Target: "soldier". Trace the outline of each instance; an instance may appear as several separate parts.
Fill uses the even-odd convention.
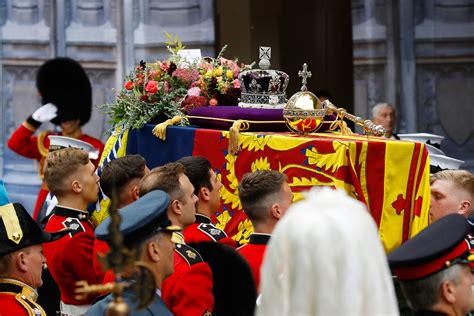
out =
[[[102,169],[100,177],[100,186],[103,192],[107,197],[112,198],[112,192],[113,188],[117,188],[116,197],[115,195],[117,208],[122,208],[139,199],[139,184],[144,175],[150,171],[146,165],[145,159],[139,155],[127,155],[113,160],[105,165]],[[104,273],[101,265],[96,254],[102,255],[107,253],[109,248],[106,242],[99,240],[95,240],[94,247],[94,251],[93,264],[97,275]],[[104,279],[104,283],[106,283],[113,280],[113,275],[109,273],[106,273]]]
[[[40,305],[36,303],[37,295],[36,289],[42,285],[42,277],[43,265],[47,262],[42,252],[43,247],[41,243],[47,243],[58,239],[68,233],[68,231],[49,233],[43,232],[31,217],[26,209],[21,204],[16,203],[4,205],[0,207],[0,297],[1,315],[13,315],[17,316],[28,315],[47,315]]]
[[[126,288],[124,292],[124,300],[130,308],[130,315],[153,315],[168,316],[172,315],[161,298],[161,289],[163,280],[173,273],[173,252],[175,248],[174,242],[178,240],[173,233],[181,231],[181,227],[171,225],[167,215],[167,208],[171,198],[161,190],[154,190],[127,206],[119,210],[121,221],[120,229],[124,239],[124,246],[130,250],[137,249],[137,259],[151,268],[157,291],[152,303],[144,309],[138,311],[137,303],[134,299],[134,294],[131,288]],[[107,306],[113,299],[114,295],[110,294],[89,309],[86,315],[106,315]],[[110,242],[112,237],[108,229],[110,218],[108,218],[97,227],[95,234],[98,240]],[[130,279],[133,270],[126,270],[122,272],[123,279]]]
[[[474,294],[472,290],[474,283],[474,278],[470,270],[474,260],[470,250],[470,244],[466,239],[470,229],[469,225],[464,217],[458,214],[450,214],[440,219],[429,226],[388,255],[388,260],[393,272],[400,281],[401,288],[407,300],[409,306],[414,310],[416,315],[466,315],[474,309]]]
[[[174,273],[163,282],[162,297],[173,314],[177,316],[184,315],[202,315],[212,312],[214,301],[212,293],[212,273],[208,265],[202,259],[198,252],[184,243],[184,238],[181,234],[182,241],[176,247],[174,258]],[[198,199],[194,193],[194,188],[184,172],[184,166],[178,163],[169,163],[153,169],[141,180],[139,193],[141,197],[154,190],[161,190],[169,194],[171,198],[167,211],[168,216],[173,225],[185,228],[195,222],[196,206]]]
[[[48,153],[49,145],[48,135],[55,134],[51,131],[43,131],[38,136],[34,135],[41,124],[50,121],[61,128],[59,135],[75,138],[91,144],[97,149],[99,158],[104,146],[101,141],[82,132],[82,126],[88,122],[91,116],[92,100],[91,84],[82,66],[77,61],[67,58],[61,57],[46,61],[39,69],[36,80],[36,86],[42,100],[43,105],[24,121],[14,132],[8,141],[8,147],[17,154],[40,162],[40,177],[43,178],[43,165]],[[36,220],[38,213],[48,193],[48,190],[44,182],[38,195],[33,215]]]
[[[219,191],[222,185],[213,169],[211,164],[208,159],[198,156],[188,156],[176,161],[185,167],[185,173],[194,187],[194,192],[198,199],[196,206],[196,221],[187,227],[184,232],[185,243],[192,243],[209,241],[218,242],[229,245],[235,248],[237,243],[232,239],[222,230],[216,227],[211,221],[211,217],[220,209],[221,203]]]
[[[54,280],[58,285],[61,296],[61,311],[70,315],[82,314],[89,308],[93,298],[83,301],[75,300],[75,282],[85,280],[92,284],[100,283],[104,276],[95,274],[92,262],[94,239],[94,228],[89,219],[87,208],[88,204],[94,202],[98,199],[99,179],[95,172],[95,168],[85,151],[75,148],[67,148],[52,152],[48,155],[45,165],[45,181],[49,189],[58,198],[58,204],[53,210],[45,226],[45,231],[55,231],[59,229],[68,228],[72,230],[65,238],[45,246],[44,252],[48,262],[48,267]]]
[[[238,252],[246,259],[250,266],[253,274],[255,285],[258,292],[260,281],[260,269],[265,251],[273,230],[277,223],[285,213],[292,201],[293,194],[287,182],[287,177],[283,174],[279,172],[271,170],[260,170],[252,173],[248,173],[243,176],[239,186],[239,197],[245,213],[252,223],[254,231],[251,236],[248,244],[238,248]]]
[[[458,213],[468,218],[474,211],[474,175],[468,171],[464,170],[444,170],[436,173],[431,176],[430,183],[431,196],[430,213],[431,221],[435,221],[446,215],[453,213]]]

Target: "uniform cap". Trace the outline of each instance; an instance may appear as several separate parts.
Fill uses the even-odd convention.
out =
[[[402,281],[415,280],[426,277],[438,272],[458,263],[471,263],[474,259],[470,254],[470,244],[466,239],[470,230],[470,226],[465,218],[458,214],[450,214],[438,220],[423,230],[417,235],[403,244],[388,255],[388,260],[394,274]]]
[[[11,203],[0,207],[0,257],[13,252],[33,245],[55,241],[71,231],[68,229],[58,232],[52,233],[42,231],[36,222],[32,218],[24,207],[18,203]]]
[[[77,148],[81,149],[89,154],[89,157],[92,161],[98,158],[98,152],[97,148],[86,142],[73,138],[64,136],[54,135],[49,135],[48,137],[50,141],[49,152],[52,152],[57,150],[71,147],[73,148]]]
[[[182,230],[177,226],[172,226],[167,214],[167,209],[170,202],[170,198],[168,194],[160,190],[155,190],[148,193],[132,203],[118,210],[121,217],[120,230],[124,238],[125,244],[130,245],[136,244],[157,233],[163,231],[173,232]],[[110,216],[98,226],[95,231],[95,235],[98,240],[111,241],[111,236],[108,229],[111,220]]]

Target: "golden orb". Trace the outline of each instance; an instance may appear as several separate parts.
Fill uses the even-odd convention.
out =
[[[288,101],[283,111],[283,115],[287,126],[292,131],[303,135],[317,131],[321,127],[327,111],[323,106],[321,101],[314,94],[309,91],[301,91],[294,94]]]

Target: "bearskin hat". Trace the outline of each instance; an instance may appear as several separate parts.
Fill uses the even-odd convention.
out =
[[[257,297],[257,293],[255,287],[251,270],[244,258],[239,255],[233,247],[214,242],[201,242],[188,244],[199,252],[204,262],[208,264],[212,272],[213,278],[213,288],[214,304],[213,315],[240,316],[253,316]]]
[[[42,98],[42,104],[53,103],[58,107],[58,116],[51,121],[58,126],[62,122],[70,120],[80,119],[81,125],[83,125],[89,121],[91,115],[92,105],[92,94],[90,81],[81,65],[76,61],[69,58],[61,57],[46,61],[39,69],[36,80],[36,86]]]

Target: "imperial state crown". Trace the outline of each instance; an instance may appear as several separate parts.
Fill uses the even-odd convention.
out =
[[[241,89],[241,99],[238,105],[239,107],[248,108],[255,108],[270,109],[283,108],[286,104],[286,90],[289,81],[289,77],[285,72],[277,70],[270,69],[271,49],[270,47],[260,47],[260,52],[259,56],[260,60],[259,65],[259,69],[254,69],[243,71],[238,78]]]

